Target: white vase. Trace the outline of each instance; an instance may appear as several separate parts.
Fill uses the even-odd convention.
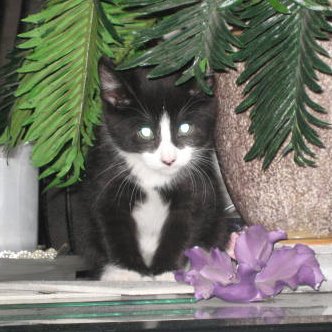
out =
[[[0,251],[7,250],[17,251],[24,250],[32,250],[36,249],[38,232],[38,170],[32,166],[30,161],[31,145],[22,145],[12,151],[8,155],[0,146]]]

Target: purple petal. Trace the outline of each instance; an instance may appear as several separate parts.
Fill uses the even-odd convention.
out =
[[[244,263],[250,266],[253,270],[260,271],[266,264],[272,252],[274,243],[279,240],[286,238],[286,233],[282,231],[278,231],[268,232],[263,226],[259,225],[255,225],[246,229],[240,236],[237,241],[235,248],[235,253],[236,259],[239,264]]]
[[[177,282],[185,282],[185,277],[186,271],[184,270],[178,270],[174,272],[174,277]]]
[[[216,248],[211,251],[212,264],[215,266],[221,267],[230,271],[233,271],[233,264],[231,259],[229,255],[225,252],[220,251],[218,248]]]
[[[209,280],[203,277],[202,277],[200,273],[194,270],[191,270],[184,274],[186,275],[185,276],[184,281],[188,284],[192,285],[194,287],[195,291],[195,297],[198,299],[207,299],[211,297],[212,296],[213,288],[213,283]]]
[[[184,253],[189,259],[192,268],[193,268],[199,271],[200,270],[206,265],[212,263],[212,261],[210,253],[203,249],[197,246],[194,247],[186,250]]]
[[[302,285],[308,285],[317,290],[325,279],[325,278],[321,271],[320,266],[315,256],[315,252],[307,246],[300,244],[298,244],[294,247],[299,255],[306,255],[306,260],[305,265],[301,267],[301,270],[298,275],[299,279],[299,283]]]
[[[281,230],[276,230],[278,231],[270,231],[268,235],[269,239],[269,240],[271,243],[275,243],[282,240],[286,240],[287,238],[287,233],[285,231]]]
[[[202,277],[199,278],[198,277],[193,285],[195,290],[195,298],[198,300],[204,299],[208,299],[212,297],[213,295],[214,285],[206,279]]]
[[[259,301],[266,297],[256,287],[254,283],[249,281],[244,280],[238,284],[226,285],[228,286],[223,286],[219,284],[214,287],[213,294],[217,297],[227,301],[236,302],[244,302]]]
[[[175,272],[175,277],[176,281],[183,282],[184,282],[194,287],[196,299],[200,300],[201,299],[206,299],[210,298],[213,294],[214,283],[210,281],[210,280],[203,277],[200,273],[200,272],[193,269],[191,269],[187,271],[181,270]]]
[[[299,244],[293,248],[285,246],[279,249],[274,250],[265,268],[261,272],[257,274],[256,280],[256,284],[259,290],[268,296],[273,296],[279,293],[285,285],[295,290],[300,285],[308,285],[316,289],[324,279],[324,277],[321,272],[313,250],[306,246]]]
[[[200,271],[201,275],[206,278],[214,282],[218,282],[224,285],[227,285],[236,281],[235,268],[229,255],[223,252],[216,248],[211,251],[211,262],[209,265],[205,265]]]
[[[285,232],[281,231],[268,232],[264,227],[258,225],[247,228],[239,237],[235,246],[235,254],[238,264],[236,268],[229,255],[216,249],[208,252],[198,246],[188,250],[185,253],[189,259],[189,269],[175,272],[175,280],[185,282],[195,287],[195,295],[197,299],[207,299],[214,295],[227,301],[240,302],[260,301],[277,294],[286,286],[294,289],[299,285],[308,285],[317,289],[324,279],[313,251],[309,247],[302,245],[297,245],[293,248],[285,247],[273,250],[274,242],[287,238]]]
[[[235,282],[236,281],[236,277],[234,273],[226,270],[223,270],[222,267],[205,266],[200,272],[201,276],[203,277],[210,280],[215,283],[220,283],[223,285],[227,285]]]
[[[227,301],[236,302],[243,302],[258,301],[263,299],[266,297],[257,287],[255,283],[255,279],[258,272],[251,269],[253,268],[245,264],[241,264],[243,265],[239,265],[237,272],[237,277],[239,278],[239,282],[237,283],[225,286],[221,284],[216,285],[213,292],[215,296]]]

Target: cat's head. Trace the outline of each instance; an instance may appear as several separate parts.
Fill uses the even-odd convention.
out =
[[[101,83],[102,98],[104,103],[104,119],[107,130],[118,152],[127,162],[131,168],[133,173],[140,181],[152,186],[162,186],[169,183],[180,173],[191,167],[201,158],[213,148],[214,127],[216,106],[214,98],[202,94],[190,84],[176,87],[174,83],[177,77],[172,76],[156,80],[146,79],[147,71],[143,69],[139,69],[127,71],[115,71],[111,61],[102,57],[99,67]]]

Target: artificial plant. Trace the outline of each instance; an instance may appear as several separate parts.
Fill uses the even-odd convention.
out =
[[[47,0],[42,10],[38,13],[27,17],[22,21],[30,25],[28,31],[19,35],[16,49],[11,55],[9,64],[3,68],[4,83],[0,91],[0,102],[1,122],[5,117],[9,120],[7,127],[1,126],[3,130],[0,142],[11,148],[23,142],[34,142],[32,160],[35,166],[43,168],[40,178],[52,177],[49,187],[70,185],[77,181],[84,167],[84,159],[87,149],[94,143],[93,127],[100,122],[101,104],[99,93],[98,60],[103,53],[118,61],[130,51],[128,45],[132,38],[131,30],[137,30],[149,23],[136,21],[130,13],[124,14],[121,9],[110,1],[90,0]]]
[[[237,61],[245,61],[245,69],[238,77],[238,84],[247,83],[244,89],[245,98],[235,111],[242,112],[250,109],[251,125],[250,130],[256,141],[244,159],[263,158],[263,168],[267,168],[287,139],[287,145],[281,153],[293,153],[295,162],[302,166],[307,165],[314,166],[315,155],[310,145],[323,146],[315,127],[328,127],[318,116],[325,110],[311,99],[308,90],[318,93],[322,91],[317,79],[317,71],[331,75],[331,68],[322,60],[328,54],[318,41],[328,39],[328,34],[332,29],[328,20],[331,14],[328,0],[56,0],[48,0],[41,12],[24,19],[33,26],[29,31],[19,36],[24,42],[17,45],[18,50],[12,56],[14,67],[10,65],[5,69],[5,83],[0,92],[0,111],[9,121],[0,141],[10,147],[26,141],[34,141],[33,161],[36,166],[44,167],[41,177],[53,176],[50,186],[65,186],[77,181],[84,167],[84,157],[87,150],[93,143],[93,127],[99,122],[100,106],[97,65],[101,53],[113,57],[121,69],[151,65],[150,78],[162,77],[177,71],[183,72],[177,83],[181,84],[194,77],[206,93],[212,93],[206,82],[206,77],[213,71],[235,70]]]

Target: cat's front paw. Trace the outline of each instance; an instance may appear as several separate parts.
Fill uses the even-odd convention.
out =
[[[174,273],[172,272],[165,272],[159,275],[154,276],[153,279],[156,281],[166,281],[168,282],[175,281]]]
[[[152,278],[151,277],[142,275],[135,271],[133,271],[126,269],[121,268],[114,265],[106,265],[104,269],[102,274],[100,278],[101,281],[141,281],[152,280]]]

